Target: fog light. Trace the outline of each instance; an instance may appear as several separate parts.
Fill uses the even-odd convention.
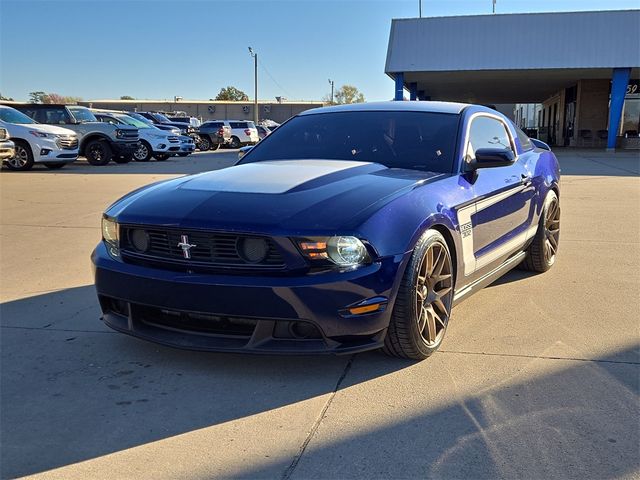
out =
[[[41,149],[40,154],[42,156],[46,156],[52,151],[49,149],[43,149],[45,148]]]
[[[157,149],[162,149],[166,148],[166,145],[164,144],[158,144],[157,147]]]
[[[240,241],[238,252],[244,260],[250,263],[258,263],[263,261],[266,257],[268,253],[268,245],[265,239],[259,238],[245,238]]]
[[[136,229],[131,232],[130,236],[131,242],[135,249],[140,252],[145,252],[148,250],[150,242],[149,236],[147,232],[139,229]]]

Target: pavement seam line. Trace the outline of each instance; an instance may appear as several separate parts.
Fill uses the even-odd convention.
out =
[[[305,452],[307,447],[317,431],[342,383],[350,370],[354,360],[355,356],[351,355],[341,375],[338,380],[334,389],[325,403],[318,417],[315,421],[307,436],[303,442],[298,452],[282,476],[282,480],[290,480],[298,464]]]
[[[52,331],[64,332],[81,333],[97,333],[112,334],[116,334],[119,332],[113,331],[99,331],[89,330],[67,329],[57,328],[37,327],[13,326],[5,325],[1,325],[0,328],[15,329],[31,330]]]
[[[640,362],[597,359],[591,359],[571,357],[541,356],[536,355],[516,354],[482,352],[457,351],[451,350],[439,350],[435,352],[437,353],[471,355],[476,355],[493,356],[506,357],[529,358],[534,359],[555,360],[578,361],[583,362],[606,363],[619,364],[640,365]]]

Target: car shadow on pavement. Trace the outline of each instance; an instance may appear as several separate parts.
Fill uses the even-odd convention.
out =
[[[638,418],[640,411],[638,403],[640,356],[637,345],[596,360],[565,360],[560,365],[545,358],[513,358],[515,374],[502,379],[497,385],[432,406],[426,400],[419,409],[403,413],[403,399],[374,396],[350,396],[349,387],[365,381],[372,373],[365,361],[357,363],[332,403],[334,411],[361,398],[368,398],[367,411],[375,412],[375,420],[360,414],[358,424],[345,423],[339,413],[327,415],[319,431],[296,462],[283,458],[274,460],[275,464],[251,467],[234,474],[235,478],[267,478],[277,464],[282,470],[295,468],[291,478],[442,478],[461,479],[517,478],[534,479],[555,478],[596,479],[635,478],[640,471]],[[463,388],[466,381],[458,376],[458,385],[447,364],[455,364],[454,355],[442,352],[425,362],[437,362],[442,369],[432,369],[434,390],[447,383],[452,390]],[[502,359],[473,355],[466,361],[498,369]],[[190,478],[200,478],[197,471]]]
[[[110,330],[102,324],[93,286],[89,285],[3,303],[0,307],[1,337],[0,425],[2,478],[27,475],[62,466],[296,403],[334,391],[351,357],[318,356],[314,357],[263,356],[208,353],[178,350],[139,340]],[[413,362],[387,358],[383,367],[372,371],[371,376],[379,376],[411,366]]]

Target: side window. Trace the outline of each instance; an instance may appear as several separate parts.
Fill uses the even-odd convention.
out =
[[[523,150],[526,151],[530,150],[533,148],[533,144],[529,138],[520,128],[516,127],[515,126],[517,135]]]
[[[470,148],[467,154],[474,152],[482,148],[501,148],[513,150],[509,136],[503,123],[495,118],[484,116],[477,116],[471,123],[469,135]]]

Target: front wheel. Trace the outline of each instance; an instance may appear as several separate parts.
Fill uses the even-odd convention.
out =
[[[16,139],[15,144],[15,154],[13,157],[6,160],[6,165],[10,170],[19,171],[26,171],[31,169],[34,164],[34,158],[30,146],[25,142]]]
[[[532,242],[527,251],[527,255],[521,266],[526,270],[538,272],[545,272],[549,270],[555,262],[559,245],[560,227],[560,209],[559,200],[556,193],[551,189],[546,196],[542,213],[536,234]]]
[[[91,140],[85,149],[85,155],[88,163],[94,166],[103,166],[108,164],[111,159],[113,155],[110,147],[105,141],[101,140]]]
[[[148,162],[151,158],[153,153],[150,144],[145,141],[140,141],[138,147],[134,153],[133,156],[136,161],[143,162]]]
[[[433,354],[441,345],[450,317],[453,298],[453,265],[448,246],[442,234],[435,230],[427,230],[418,241],[404,275],[398,293],[385,340],[384,351],[389,355],[418,360],[422,360]]]

